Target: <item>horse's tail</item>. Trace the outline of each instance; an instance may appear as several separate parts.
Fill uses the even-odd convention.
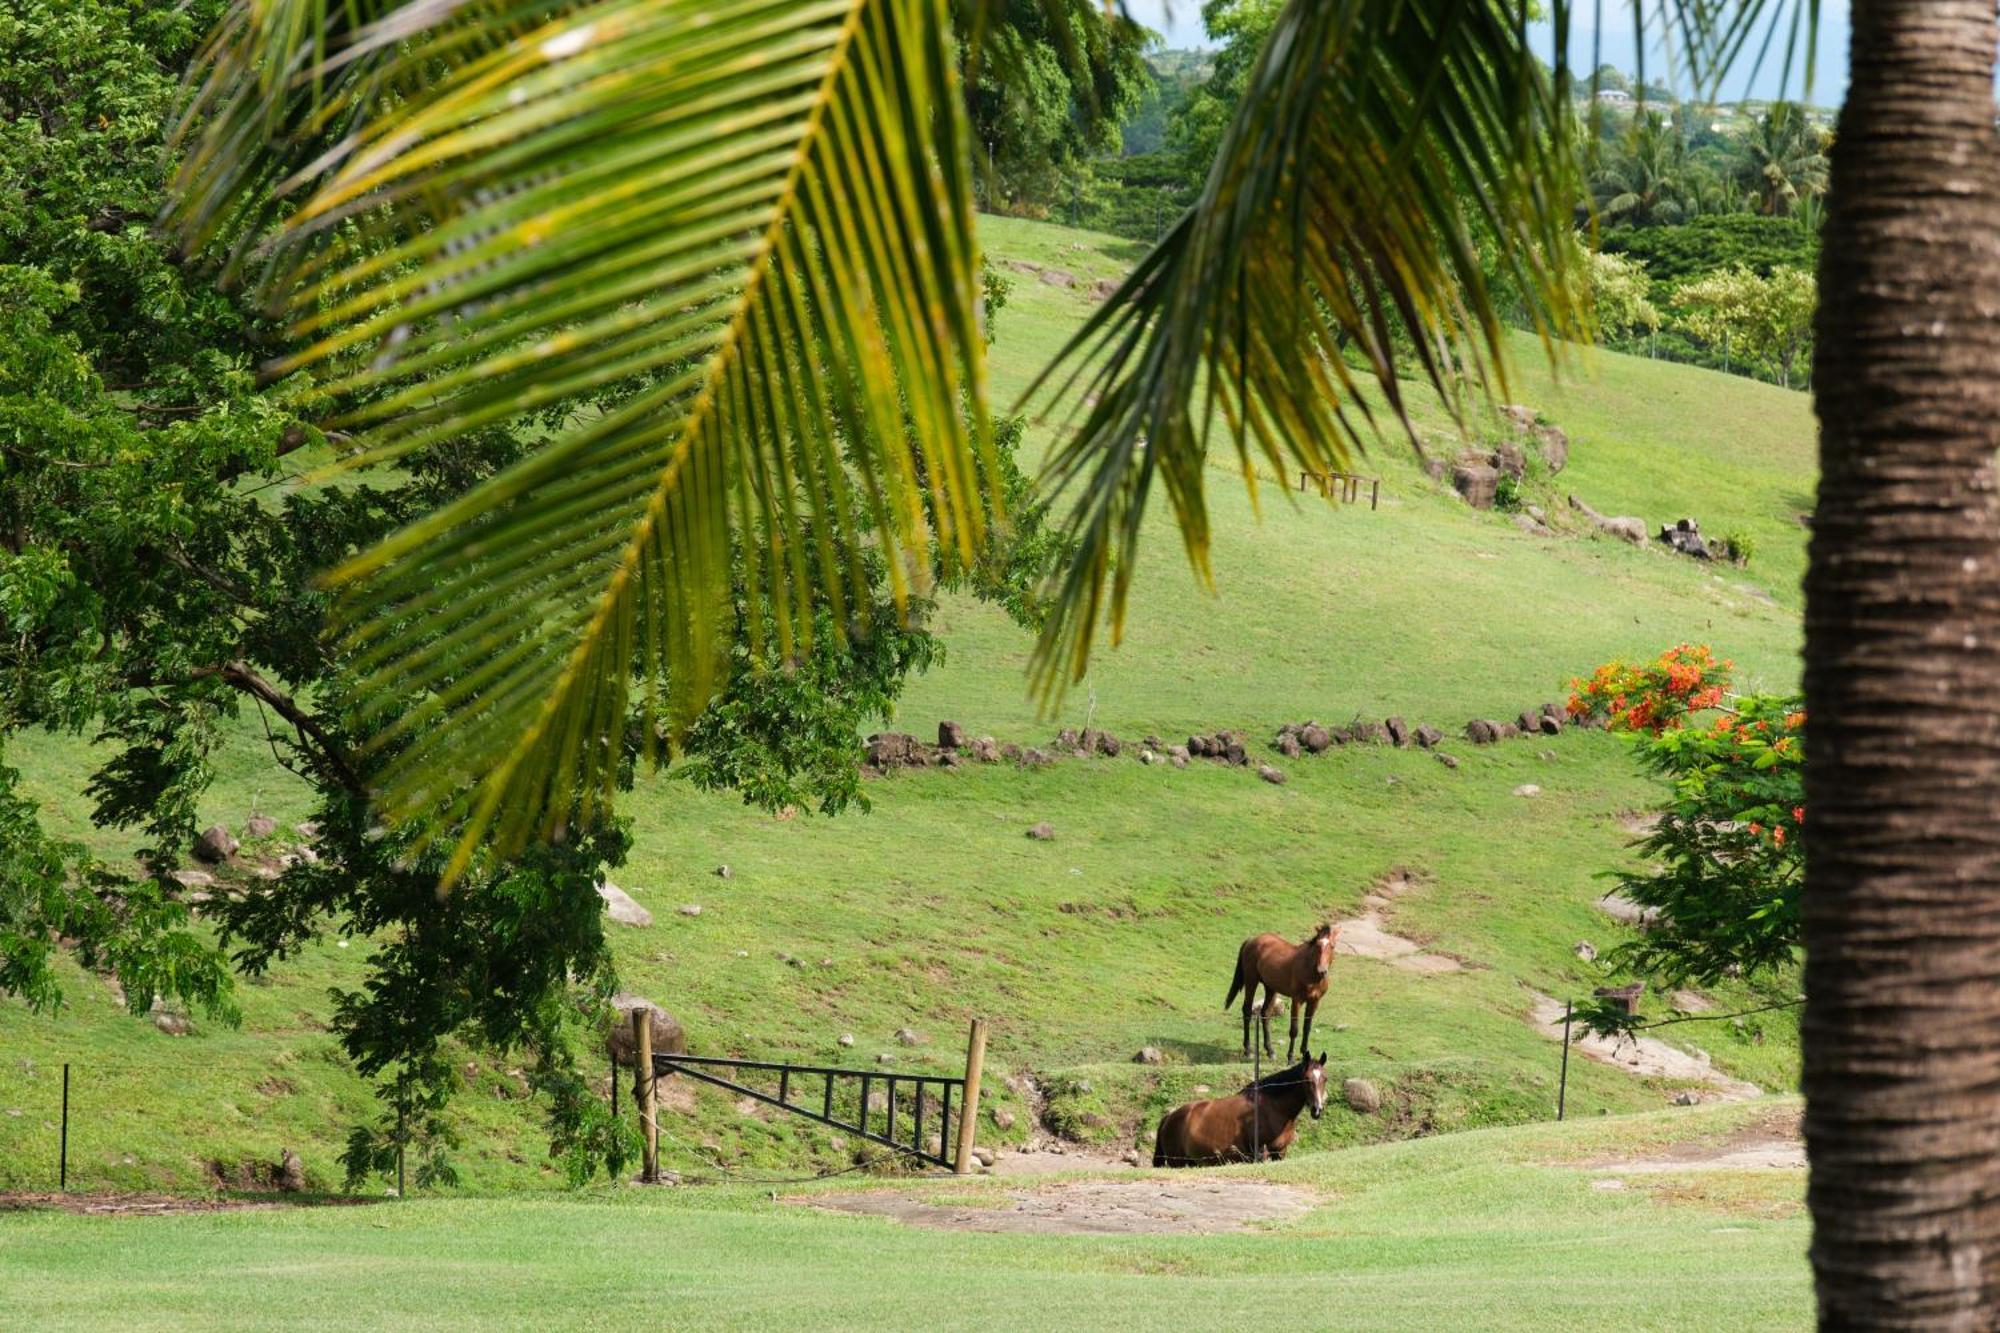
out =
[[[1237,997],[1249,983],[1246,974],[1246,961],[1243,951],[1239,950],[1238,958],[1224,1006],[1225,1012],[1232,1007]]]

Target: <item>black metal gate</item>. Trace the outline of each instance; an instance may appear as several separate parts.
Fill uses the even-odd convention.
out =
[[[654,1053],[655,1077],[681,1074],[811,1119],[948,1170],[954,1169],[953,1151],[959,1125],[966,1111],[966,1078],[876,1070],[861,1070],[742,1059]],[[838,1086],[856,1086],[857,1124],[841,1118],[836,1112]],[[878,1084],[886,1092],[879,1123],[869,1101]],[[747,1072],[763,1075],[763,1087],[750,1086],[733,1076]],[[925,1089],[936,1089],[935,1112],[927,1118]],[[925,1137],[927,1123],[937,1133],[938,1150],[931,1152]],[[899,1138],[899,1113],[908,1134]],[[775,1091],[770,1089],[770,1075],[777,1077]]]

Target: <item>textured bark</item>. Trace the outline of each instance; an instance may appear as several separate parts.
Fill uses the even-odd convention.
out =
[[[1813,1259],[1823,1327],[1991,1329],[2000,1319],[2000,504],[1996,503],[1995,452],[2000,443],[2000,147],[1994,128],[1995,15],[1992,0],[1856,0],[1852,80],[1836,143],[1822,256],[1816,372],[1823,472],[1807,579],[1806,686],[1808,704],[1805,1064]]]

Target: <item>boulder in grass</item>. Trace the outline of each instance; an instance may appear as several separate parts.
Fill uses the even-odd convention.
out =
[[[1267,783],[1274,785],[1283,785],[1287,780],[1287,775],[1281,770],[1269,765],[1260,765],[1258,771],[1260,778]]]
[[[275,1184],[280,1191],[290,1193],[302,1192],[307,1186],[302,1160],[293,1150],[287,1148],[282,1151],[280,1160],[274,1173]]]
[[[982,736],[972,742],[970,748],[971,757],[978,762],[991,764],[1002,758],[1000,748],[992,736]]]
[[[225,826],[215,825],[203,831],[194,844],[193,853],[196,858],[211,864],[219,864],[225,862],[238,851],[240,844]]]
[[[1149,1045],[1141,1048],[1133,1058],[1134,1062],[1143,1065],[1160,1065],[1165,1063],[1166,1055],[1157,1047]]]
[[[1465,729],[1465,738],[1475,745],[1491,745],[1501,738],[1501,724],[1490,720],[1476,719],[1467,723]]]
[[[1360,1114],[1372,1114],[1380,1109],[1381,1101],[1379,1092],[1370,1080],[1357,1077],[1345,1080],[1342,1090],[1343,1096],[1350,1108]]]
[[[1447,753],[1440,751],[1433,751],[1438,761],[1448,768],[1455,769],[1460,765],[1457,758]]]
[[[1433,749],[1443,740],[1443,733],[1437,728],[1427,725],[1419,725],[1412,734],[1415,742],[1419,747],[1428,750]]]
[[[246,833],[250,838],[259,839],[271,837],[277,830],[277,821],[263,814],[252,814],[246,822]]]
[[[682,1054],[686,1052],[685,1030],[677,1019],[644,997],[629,993],[620,993],[611,1000],[612,1014],[606,1034],[606,1051],[617,1066],[631,1068],[635,1063],[636,1047],[634,1039],[632,1013],[645,1011],[649,1016],[651,1049],[657,1054]]]
[[[1561,733],[1563,726],[1561,719],[1545,711],[1538,716],[1538,723],[1541,734],[1554,736]]]
[[[1540,731],[1541,715],[1537,712],[1530,710],[1523,710],[1516,719],[1516,725],[1522,733],[1535,733]]]
[[[1123,743],[1119,738],[1107,732],[1099,734],[1096,747],[1098,752],[1106,757],[1117,757],[1122,753]]]
[[[937,745],[943,750],[956,750],[966,746],[966,732],[962,725],[954,721],[945,720],[939,723]]]
[[[1398,748],[1406,748],[1410,743],[1410,731],[1402,716],[1392,716],[1386,720],[1383,726],[1389,741]]]
[[[1298,736],[1300,743],[1306,751],[1315,754],[1324,753],[1334,742],[1333,734],[1326,728],[1315,722],[1309,722],[1300,729]]]
[[[1298,757],[1302,749],[1299,739],[1296,735],[1288,732],[1280,737],[1276,744],[1276,748],[1281,755],[1290,758]]]
[[[1452,469],[1452,485],[1467,504],[1476,509],[1489,510],[1494,506],[1500,473],[1497,468],[1484,464],[1460,463]]]
[[[1026,836],[1031,840],[1044,841],[1054,840],[1055,834],[1051,824],[1045,821],[1034,825],[1027,830]]]
[[[606,913],[618,924],[636,928],[649,927],[653,922],[652,914],[618,886],[608,880],[597,883],[596,891],[604,903]]]

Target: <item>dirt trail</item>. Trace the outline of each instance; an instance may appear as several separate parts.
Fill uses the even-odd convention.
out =
[[[1397,898],[1419,886],[1419,881],[1413,872],[1398,867],[1382,877],[1362,901],[1362,916],[1338,922],[1337,953],[1380,960],[1407,971],[1429,974],[1463,971],[1462,961],[1444,954],[1427,952],[1416,942],[1387,930],[1385,914]]]
[[[1628,1174],[1652,1174],[1700,1170],[1804,1169],[1807,1164],[1799,1113],[1789,1110],[1763,1116],[1719,1141],[1688,1142],[1657,1149],[1644,1156],[1604,1156],[1582,1163],[1586,1167]]]
[[[1311,1209],[1315,1199],[1306,1190],[1254,1180],[1205,1178],[1184,1174],[1118,1181],[1085,1180],[1009,1192],[991,1204],[930,1201],[915,1193],[880,1191],[799,1197],[788,1201],[824,1210],[889,1218],[906,1224],[967,1231],[1052,1234],[1203,1234],[1245,1230],[1256,1224],[1295,1218]]]
[[[1763,1090],[1755,1084],[1733,1078],[1713,1068],[1707,1055],[1685,1051],[1652,1037],[1630,1035],[1606,1037],[1579,1029],[1572,1037],[1572,1050],[1584,1057],[1640,1077],[1655,1077],[1704,1083],[1716,1101],[1747,1101],[1763,1096]],[[1563,1032],[1564,1002],[1534,991],[1531,1021],[1538,1032],[1559,1043]]]

